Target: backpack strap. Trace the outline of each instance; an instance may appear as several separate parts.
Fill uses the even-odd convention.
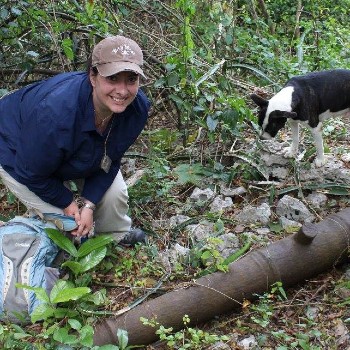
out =
[[[47,222],[53,223],[59,230],[69,232],[77,228],[78,226],[74,218],[65,215],[54,213],[44,213],[42,219]]]

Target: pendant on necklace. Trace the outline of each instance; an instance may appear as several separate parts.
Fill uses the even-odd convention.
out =
[[[109,172],[112,161],[110,157],[106,154],[105,154],[102,159],[100,165],[101,169],[105,171],[107,173]]]

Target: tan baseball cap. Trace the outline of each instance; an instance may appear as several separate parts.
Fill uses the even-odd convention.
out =
[[[123,71],[132,71],[146,78],[141,67],[143,64],[143,54],[141,49],[137,43],[131,39],[119,35],[105,38],[98,43],[93,50],[92,57],[92,66],[97,68],[100,75],[105,77],[113,75]]]

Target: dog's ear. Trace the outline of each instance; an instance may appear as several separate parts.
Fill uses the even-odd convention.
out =
[[[262,108],[267,106],[268,104],[268,100],[265,99],[255,94],[251,94],[250,97],[258,106]]]
[[[288,118],[293,119],[297,119],[297,113],[295,112],[291,112],[278,110],[274,110],[270,115],[270,118],[283,118],[287,119]]]
[[[298,117],[296,112],[286,112],[285,110],[284,115],[286,118],[294,119],[292,120],[297,119],[297,117]]]

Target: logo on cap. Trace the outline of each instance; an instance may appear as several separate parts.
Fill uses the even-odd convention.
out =
[[[135,53],[128,44],[124,44],[119,46],[118,47],[113,49],[111,53],[118,54],[118,52],[123,56],[135,55]]]

